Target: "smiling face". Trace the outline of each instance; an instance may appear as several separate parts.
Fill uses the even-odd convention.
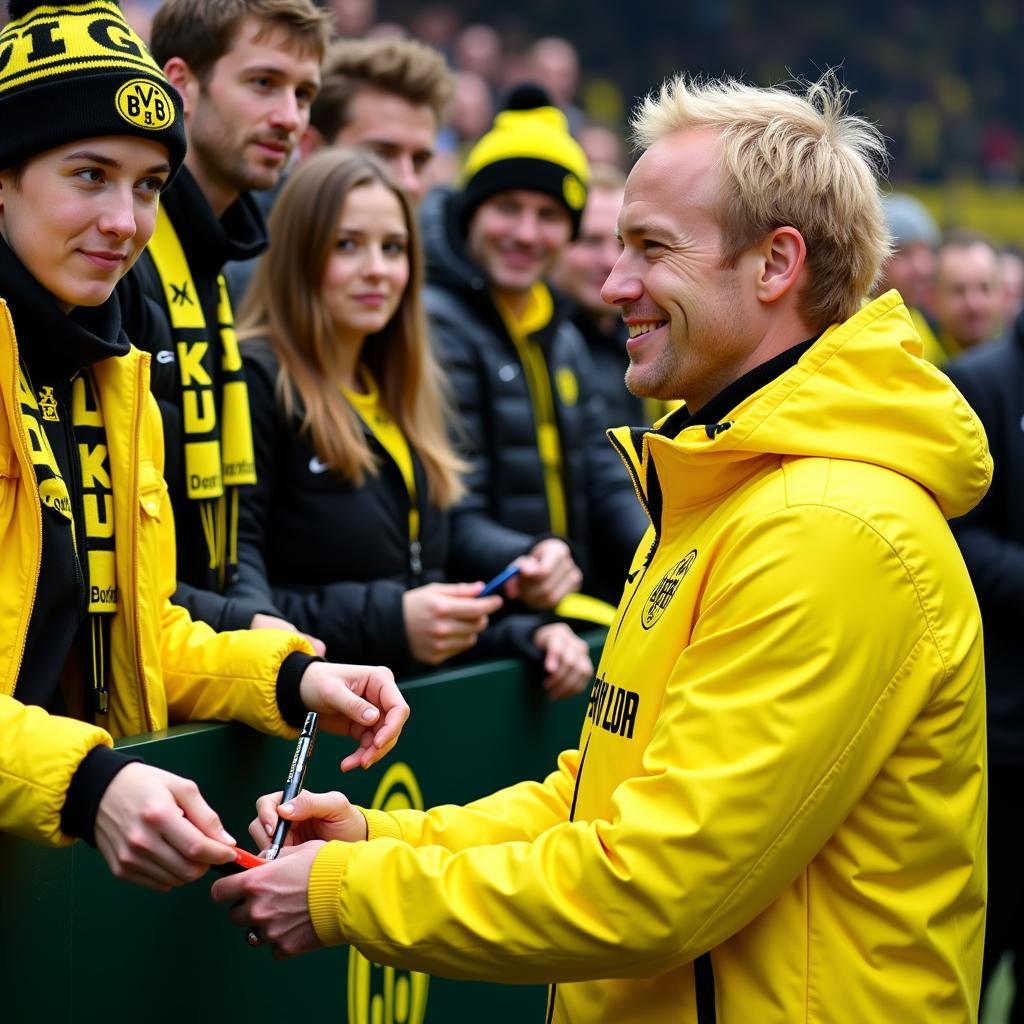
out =
[[[409,234],[402,206],[394,192],[378,181],[352,188],[344,202],[339,218],[335,247],[327,259],[322,282],[322,299],[335,330],[338,343],[361,347],[367,336],[383,329],[397,311],[410,277]]]
[[[75,306],[95,306],[104,303],[121,277],[128,271],[154,232],[159,193],[170,172],[166,147],[155,141],[131,137],[106,137],[77,141],[36,156],[22,166],[20,175],[10,168],[0,172],[0,234],[36,280],[55,297],[65,311]]]
[[[716,135],[707,132],[683,131],[658,140],[639,160],[628,178],[619,226],[624,248],[602,291],[605,302],[618,306],[629,329],[627,385],[635,395],[669,400],[683,399],[694,412],[758,362],[758,304],[754,287],[758,256],[753,249],[741,254],[733,267],[723,265],[723,230],[717,212],[722,185]]]
[[[481,268],[494,291],[513,299],[520,297],[547,273],[571,236],[571,220],[565,207],[549,195],[529,190],[508,190],[499,193],[480,204],[470,220],[467,242],[467,250],[472,260]]]
[[[167,63],[167,75],[184,95],[189,139],[187,164],[219,215],[241,192],[250,189],[264,190],[274,187],[309,119],[309,110],[320,84],[319,61],[314,54],[303,49],[286,28],[250,17],[242,20],[231,48],[216,62],[205,82],[199,82],[177,57]]]

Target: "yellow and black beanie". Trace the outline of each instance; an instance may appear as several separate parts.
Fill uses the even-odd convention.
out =
[[[9,23],[0,33],[0,169],[8,168],[42,152],[80,139],[129,135],[152,139],[167,146],[173,174],[185,157],[186,140],[181,100],[145,46],[124,19],[116,0],[59,0],[43,3],[26,0],[8,0]]]
[[[493,126],[474,146],[469,153],[462,171],[461,220],[465,228],[479,204],[497,193],[512,189],[524,189],[549,194],[564,205],[570,215],[574,239],[578,232],[589,181],[589,167],[583,150],[570,134],[567,119],[540,86],[525,83],[510,94],[502,111],[496,116]]]

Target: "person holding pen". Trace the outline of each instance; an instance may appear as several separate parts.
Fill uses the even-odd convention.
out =
[[[527,780],[461,806],[359,810],[338,794],[283,802],[297,846],[257,869],[215,882],[211,896],[280,956],[349,943],[376,964],[466,980],[549,984],[545,1024],[728,1024],[914,1022],[957,1024],[977,1020],[986,906],[986,716],[982,621],[971,582],[947,521],[972,510],[992,483],[992,461],[978,417],[944,374],[926,361],[908,310],[895,290],[864,304],[889,248],[876,177],[886,146],[876,126],[846,111],[850,92],[831,73],[805,87],[759,88],[734,80],[673,78],[639,105],[633,132],[643,151],[629,175],[618,225],[624,247],[603,290],[630,327],[628,385],[637,396],[685,402],[655,428],[611,432],[651,524],[633,559],[578,738],[543,781]],[[261,846],[275,823],[274,797],[260,803]]]
[[[238,720],[270,734],[294,736],[308,710],[318,711],[323,728],[353,736],[360,744],[341,767],[367,767],[393,746],[409,712],[388,669],[318,662],[303,637],[279,631],[217,633],[169,601],[175,586],[174,528],[165,485],[159,413],[148,389],[149,358],[132,347],[122,331],[114,287],[136,260],[153,232],[162,191],[182,164],[186,148],[181,100],[111,0],[46,4],[10,1],[10,21],[0,35],[0,375],[0,829],[42,843],[60,846],[81,838],[97,846],[115,876],[159,890],[197,878],[209,865],[232,860],[231,839],[195,784],[112,749],[113,737],[160,730],[175,721]]]
[[[463,493],[463,466],[449,443],[442,383],[427,341],[420,301],[422,262],[411,204],[376,156],[334,147],[310,158],[292,175],[276,201],[270,224],[271,245],[258,268],[240,314],[240,332],[252,413],[257,483],[242,492],[239,525],[240,582],[229,592],[276,608],[281,617],[323,640],[330,655],[348,660],[385,660],[398,674],[436,665],[472,650],[475,657],[520,654],[545,663],[547,692],[555,698],[580,692],[593,673],[586,645],[568,626],[545,614],[513,615],[491,621],[503,604],[500,595],[481,596],[481,582],[448,582],[446,573],[453,552],[462,542],[451,507]]]

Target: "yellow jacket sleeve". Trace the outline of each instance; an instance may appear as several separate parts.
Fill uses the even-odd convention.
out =
[[[452,852],[474,846],[534,839],[544,831],[568,818],[579,761],[579,750],[567,750],[559,756],[557,768],[541,783],[533,781],[523,782],[463,806],[443,805],[426,811],[404,810],[393,812],[362,809],[367,821],[368,839],[395,838],[415,846],[438,845]]]
[[[820,506],[776,512],[716,561],[689,644],[683,647],[666,682],[661,712],[638,772],[615,787],[608,819],[561,821],[531,840],[452,850],[386,839],[356,844],[327,843],[314,863],[308,894],[313,924],[324,943],[353,943],[372,961],[448,976],[531,983],[656,975],[690,961],[745,926],[793,881],[848,816],[946,674],[927,615],[906,569],[884,538],[853,515]],[[584,789],[589,765],[582,759],[578,776]],[[949,721],[955,721],[957,695],[950,694]]]
[[[113,746],[110,735],[96,726],[67,717],[52,715],[40,707],[24,704],[10,696],[0,694],[0,736],[4,736],[0,758],[0,832],[9,832],[34,841],[56,846],[74,842],[60,829],[60,815],[72,777],[87,754],[97,745]]]

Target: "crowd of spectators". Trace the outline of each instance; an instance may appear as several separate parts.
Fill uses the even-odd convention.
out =
[[[573,5],[550,5],[531,0],[503,9],[472,0],[423,4],[393,0],[324,0],[340,36],[407,36],[423,40],[443,52],[458,77],[456,98],[442,141],[444,151],[459,153],[488,127],[496,99],[509,87],[528,78],[542,83],[569,115],[574,134],[601,147],[601,162],[623,159],[620,131],[632,103],[658,80],[683,67],[696,74],[735,74],[763,84],[816,76],[826,67],[838,67],[845,82],[858,93],[857,108],[883,128],[889,142],[892,180],[931,182],[968,180],[1007,186],[1020,182],[1024,153],[1019,125],[1024,121],[1024,101],[1016,84],[1016,60],[1024,27],[1024,9],[1006,0],[975,6],[917,0],[897,5],[869,2],[856,7],[802,3],[781,19],[778,10],[744,0],[704,0],[686,5],[652,4],[637,19],[626,4],[587,5],[585,32],[580,32],[580,11]],[[144,37],[159,0],[125,0],[124,13]],[[435,168],[440,175],[453,173],[458,159],[442,157]]]

